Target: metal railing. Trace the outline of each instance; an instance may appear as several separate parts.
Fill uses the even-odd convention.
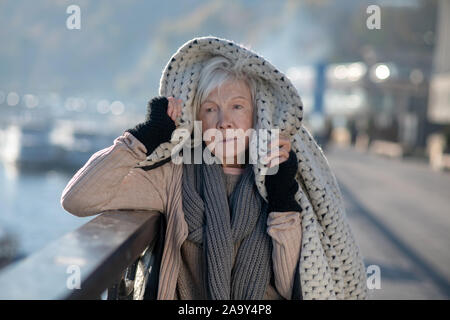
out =
[[[161,238],[165,232],[160,232],[164,218],[158,211],[130,211],[120,210],[104,212],[82,226],[48,245],[39,251],[7,267],[0,272],[0,299],[100,299],[103,292],[108,291],[108,299],[142,299],[149,277],[153,279],[152,284],[157,286],[159,268],[152,268],[158,261],[155,249],[161,250]],[[149,297],[154,298],[155,293],[150,293]]]

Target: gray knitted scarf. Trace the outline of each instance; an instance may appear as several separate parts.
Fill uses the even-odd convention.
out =
[[[209,299],[218,300],[248,300],[263,299],[272,271],[272,263],[271,259],[272,245],[270,237],[266,232],[267,210],[267,204],[258,193],[255,183],[252,165],[247,165],[240,179],[230,197],[230,206],[228,201],[222,166],[218,164],[183,164],[183,177],[182,186],[183,208],[189,231],[188,239],[203,247],[204,267],[204,284]],[[241,243],[233,261],[234,245]]]

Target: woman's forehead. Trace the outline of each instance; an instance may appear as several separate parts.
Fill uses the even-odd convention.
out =
[[[251,99],[251,95],[250,88],[244,80],[228,80],[212,90],[205,101],[205,102],[209,99],[219,98],[232,99],[236,98]]]

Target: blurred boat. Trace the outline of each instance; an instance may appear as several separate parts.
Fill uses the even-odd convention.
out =
[[[51,129],[51,125],[47,122],[26,122],[7,125],[7,126],[1,130],[0,141],[0,159],[7,165],[13,165],[22,168],[39,168],[55,164],[60,159],[63,154],[63,150],[52,144],[50,137]]]
[[[60,159],[59,165],[71,169],[82,167],[94,153],[113,144],[114,140],[118,135],[106,129],[99,128],[99,126],[91,123],[66,120],[61,120],[56,123],[51,135],[51,140],[54,145],[64,150],[64,154]]]
[[[0,124],[0,161],[7,166],[12,166],[19,169],[50,169],[59,168],[72,170],[83,166],[94,153],[111,145],[120,132],[118,124],[93,118],[89,119],[56,119],[47,118],[38,120],[35,116],[24,119],[17,118]]]

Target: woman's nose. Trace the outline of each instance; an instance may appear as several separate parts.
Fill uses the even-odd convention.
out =
[[[220,113],[219,117],[218,126],[219,129],[223,129],[232,128],[233,126],[231,117],[225,113]]]

